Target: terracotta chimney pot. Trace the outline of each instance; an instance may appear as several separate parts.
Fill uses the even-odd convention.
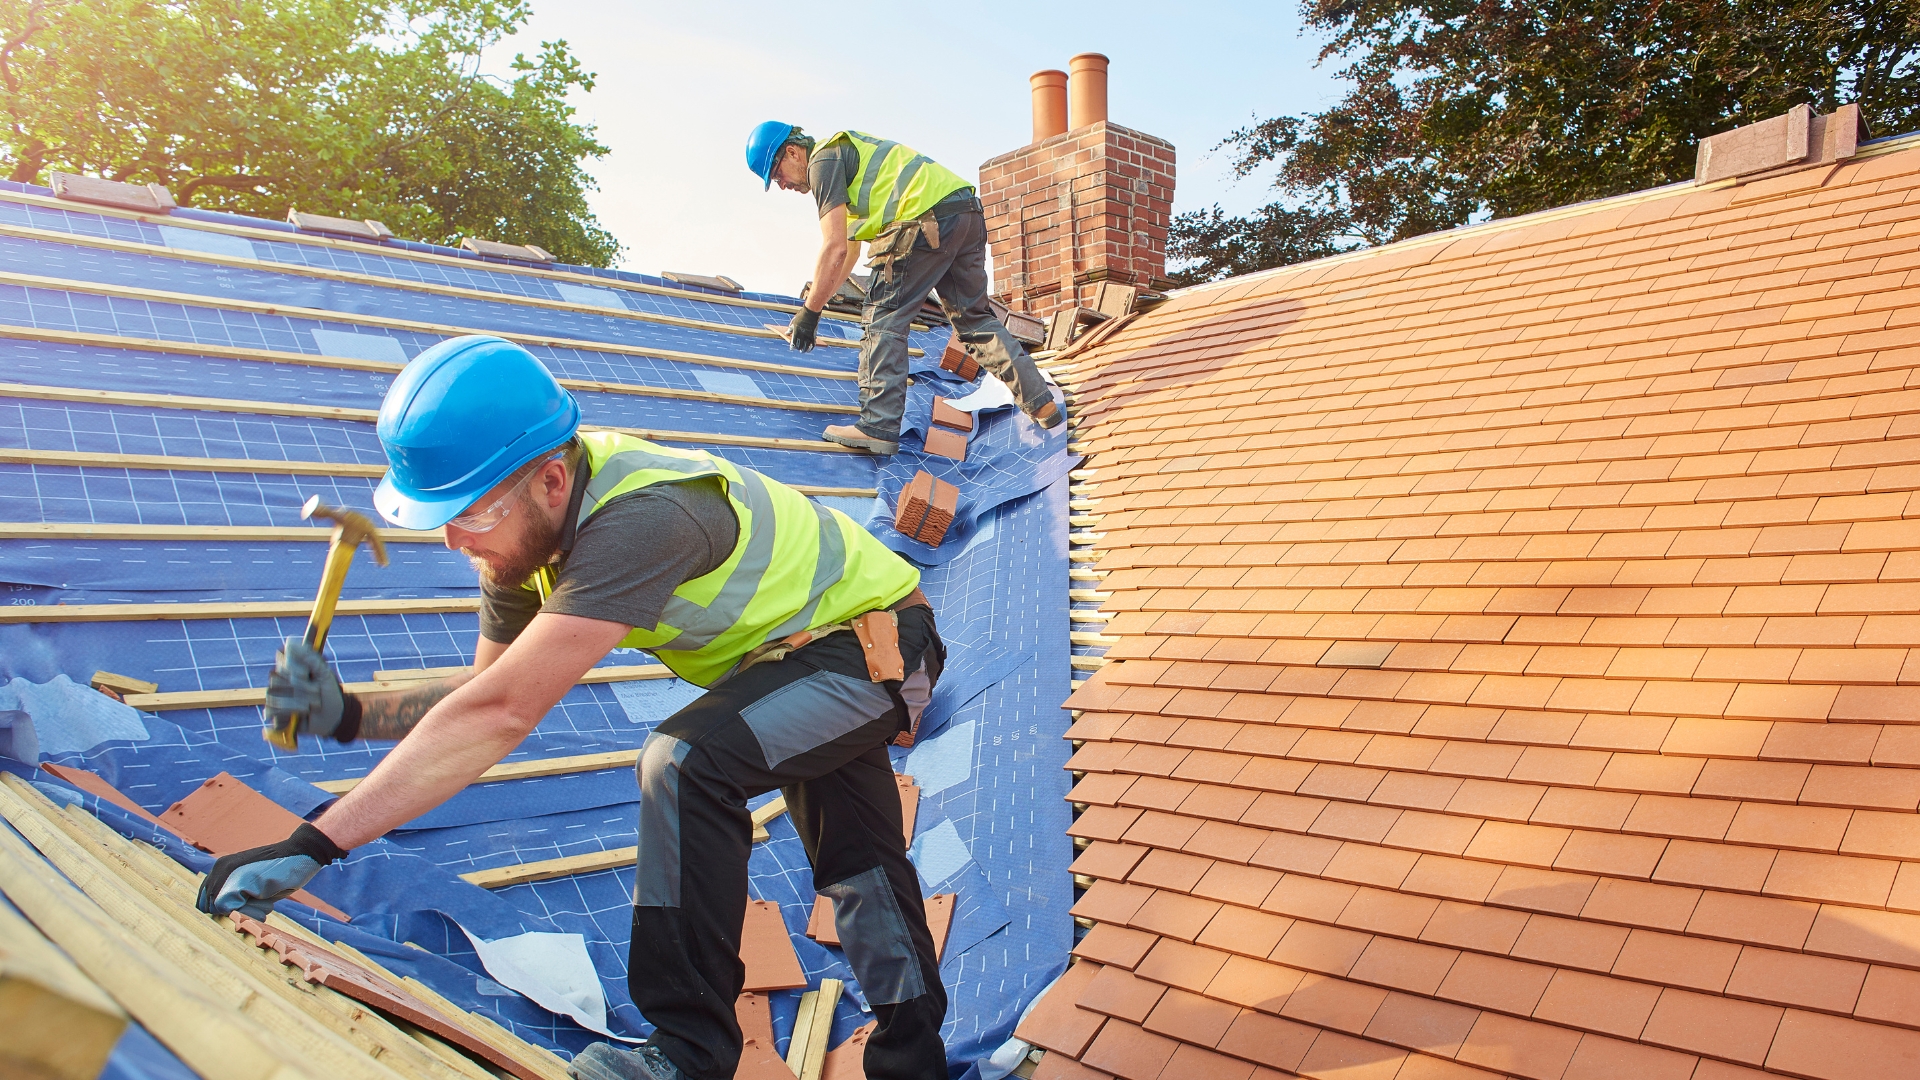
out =
[[[1068,74],[1058,70],[1044,70],[1031,75],[1033,142],[1038,142],[1066,132],[1068,128]]]
[[[1109,57],[1098,53],[1083,53],[1070,58],[1069,69],[1071,74],[1070,91],[1070,129],[1077,129],[1108,120],[1108,75]]]

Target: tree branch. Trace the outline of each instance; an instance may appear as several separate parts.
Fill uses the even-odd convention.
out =
[[[19,35],[0,44],[0,81],[4,81],[8,93],[17,93],[19,88],[9,62],[12,54],[30,38],[48,25],[40,19],[47,6],[48,0],[34,0],[28,7],[25,27]]]
[[[198,190],[203,187],[215,187],[243,191],[252,191],[263,185],[284,178],[276,176],[255,176],[243,174],[197,177],[187,182],[175,197],[180,206],[190,206]]]

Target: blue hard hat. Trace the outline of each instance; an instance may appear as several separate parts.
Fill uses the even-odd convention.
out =
[[[763,180],[763,190],[770,188],[776,162],[780,152],[795,129],[793,125],[771,120],[757,125],[752,131],[746,146],[747,164],[752,172]]]
[[[402,528],[425,530],[443,526],[521,466],[570,440],[580,424],[581,408],[541,362],[526,349],[495,336],[462,336],[440,342],[407,363],[387,392],[378,415],[377,433],[391,467],[375,491],[374,504],[385,519]]]

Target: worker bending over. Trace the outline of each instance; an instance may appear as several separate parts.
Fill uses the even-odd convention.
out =
[[[788,331],[792,348],[805,352],[814,346],[821,311],[855,268],[862,240],[869,242],[870,268],[859,369],[861,415],[855,424],[828,426],[825,439],[882,456],[897,452],[908,378],[908,332],[930,291],[935,290],[961,344],[972,358],[1007,383],[1024,412],[1049,429],[1063,422],[1060,407],[1026,351],[994,315],[988,301],[985,224],[981,204],[969,182],[908,147],[856,131],[839,131],[819,144],[793,125],[769,120],[753,129],[745,151],[750,169],[769,187],[776,182],[785,190],[814,194],[823,240],[809,292]]]
[[[495,337],[462,337],[431,347],[403,369],[383,401],[377,429],[391,467],[374,495],[380,514],[401,528],[445,528],[446,545],[470,556],[481,578],[480,634],[471,670],[416,689],[348,695],[323,659],[298,638],[288,638],[269,683],[269,717],[301,716],[304,732],[337,740],[401,740],[364,781],[285,841],[218,859],[201,888],[200,908],[213,914],[266,906],[306,884],[321,867],[446,802],[510,752],[612,647],[641,647],[707,693],[657,725],[639,753],[638,847],[629,976],[632,999],[656,1031],[638,1051],[595,1043],[572,1062],[580,1080],[721,1080],[733,1077],[743,1044],[734,1009],[745,978],[739,950],[748,889],[750,798],[779,787],[812,865],[816,890],[832,899],[844,951],[879,1021],[864,1052],[872,1080],[944,1080],[948,1072],[939,1033],[947,1003],[916,872],[907,857],[888,743],[919,718],[945,655],[915,569],[850,519],[761,474],[701,451],[670,449],[614,432],[579,433],[579,406],[528,351]]]

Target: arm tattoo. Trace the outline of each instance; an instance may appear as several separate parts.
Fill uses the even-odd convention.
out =
[[[408,735],[433,707],[473,677],[471,673],[467,672],[422,684],[416,688],[381,692],[359,695],[363,710],[357,739],[398,741]]]

